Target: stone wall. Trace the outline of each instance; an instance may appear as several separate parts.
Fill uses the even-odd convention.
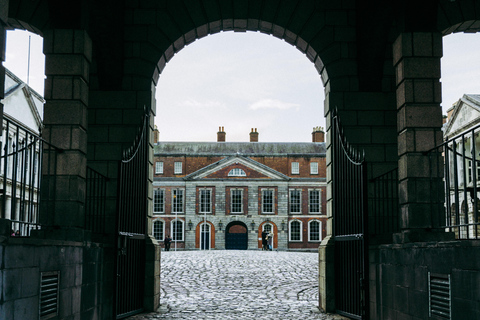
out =
[[[110,267],[104,263],[106,247],[92,243],[12,237],[0,244],[1,267],[0,273],[2,296],[2,303],[0,307],[0,319],[38,319],[39,315],[40,289],[41,272],[59,271],[58,318],[99,319],[109,319],[112,314],[112,292],[106,288],[111,288],[112,277],[106,278],[110,273],[105,269]]]
[[[451,301],[451,319],[480,319],[480,311],[478,298],[480,294],[480,259],[475,258],[480,256],[480,247],[478,241],[461,240],[463,241],[437,242],[427,242],[404,244],[384,245],[370,248],[370,305],[371,319],[429,319],[429,289],[428,274],[443,275],[450,275]],[[432,319],[443,319],[432,316]]]

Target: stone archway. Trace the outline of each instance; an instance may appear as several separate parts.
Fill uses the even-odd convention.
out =
[[[248,250],[248,229],[246,225],[242,222],[238,221],[235,221],[228,224],[225,229],[225,250]]]

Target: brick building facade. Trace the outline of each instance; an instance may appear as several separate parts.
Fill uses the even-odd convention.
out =
[[[323,129],[314,127],[311,143],[270,143],[258,142],[259,133],[254,128],[250,133],[250,142],[226,142],[226,134],[221,126],[217,135],[217,142],[158,142],[158,132],[155,132],[153,198],[153,233],[157,240],[162,240],[167,234],[173,238],[172,249],[262,249],[261,236],[266,231],[273,233],[273,248],[280,250],[298,249],[296,250],[317,249],[326,234],[326,153]]]

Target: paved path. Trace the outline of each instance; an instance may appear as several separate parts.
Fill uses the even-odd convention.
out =
[[[210,251],[196,251],[162,252],[161,269],[161,312],[138,315],[128,318],[129,320],[152,319],[266,319],[272,320],[283,319],[344,319],[339,316],[319,313],[317,308],[318,302],[318,254],[301,252],[280,252],[214,250]]]

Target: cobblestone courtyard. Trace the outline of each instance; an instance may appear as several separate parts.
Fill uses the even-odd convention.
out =
[[[220,250],[222,251],[196,251],[162,252],[161,265],[161,312],[144,314],[131,317],[129,319],[269,319],[344,319],[340,316],[318,313],[318,254],[301,252],[277,252]]]

